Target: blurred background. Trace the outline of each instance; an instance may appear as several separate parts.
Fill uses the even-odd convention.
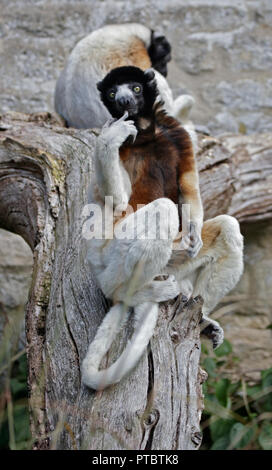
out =
[[[106,24],[125,22],[139,22],[165,34],[172,46],[172,61],[169,66],[168,79],[175,95],[185,92],[193,95],[196,101],[191,117],[199,130],[214,135],[228,133],[243,134],[272,132],[272,0],[156,0],[131,2],[123,0],[1,0],[0,25],[0,114],[10,111],[29,113],[39,111],[53,111],[53,98],[55,83],[67,56],[76,43],[90,32]],[[261,391],[272,385],[272,343],[271,338],[272,310],[272,221],[242,226],[245,243],[245,272],[237,288],[228,295],[214,314],[225,329],[226,341],[216,354],[204,345],[203,365],[210,374],[205,387],[206,398],[214,403],[212,407],[207,406],[203,419],[204,439],[203,448],[229,448],[231,442],[238,448],[272,448],[272,395]],[[20,237],[0,229],[0,370],[2,390],[6,390],[7,371],[9,370],[10,389],[15,404],[13,408],[14,434],[12,442],[18,448],[28,448],[30,438],[28,430],[26,372],[24,351],[23,312],[31,280],[32,256],[30,249]],[[10,420],[7,397],[2,393],[0,401],[0,447],[7,448],[10,444]],[[12,367],[6,367],[7,358],[19,352],[20,357],[12,361]]]

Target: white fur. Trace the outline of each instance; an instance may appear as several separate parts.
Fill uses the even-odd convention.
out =
[[[121,240],[114,237],[104,248],[99,263],[93,263],[93,256],[97,241],[92,239],[88,243],[89,259],[100,286],[106,296],[118,302],[107,314],[88,350],[86,357],[83,362],[83,382],[92,388],[99,389],[117,382],[135,366],[141,356],[154,332],[158,311],[158,302],[168,300],[177,296],[180,291],[177,283],[173,276],[161,281],[153,279],[162,273],[171,256],[173,241],[178,232],[178,212],[174,203],[168,199],[162,198],[151,203],[128,216],[125,220],[129,230],[137,227],[137,239],[127,239]],[[126,348],[118,360],[106,370],[97,371],[101,360],[109,348],[115,336],[126,320],[128,306],[133,306],[136,320],[139,324]],[[154,238],[149,240],[144,239],[147,217],[149,220],[151,227],[155,227],[156,214],[158,211],[162,214],[161,231],[162,240]],[[151,236],[156,237],[155,229]],[[167,225],[163,222],[168,220]],[[122,325],[118,323],[123,320]]]
[[[103,127],[100,135],[96,142],[95,157],[95,172],[97,180],[97,186],[102,199],[104,200],[105,196],[111,195],[113,198],[114,207],[119,206],[120,210],[126,208],[131,194],[131,186],[129,177],[122,163],[119,158],[119,149],[122,144],[130,135],[135,138],[137,134],[137,130],[133,122],[129,120],[126,122],[123,117],[109,126],[107,124]]]
[[[83,382],[91,388],[100,389],[117,382],[135,367],[153,334],[158,313],[158,302],[174,298],[185,288],[194,296],[201,295],[204,301],[203,310],[203,328],[211,327],[214,346],[218,346],[223,340],[223,331],[219,324],[207,317],[224,295],[238,282],[243,270],[243,242],[238,223],[234,218],[226,215],[219,216],[205,222],[203,226],[203,234],[207,228],[214,229],[215,239],[209,247],[203,246],[201,241],[202,211],[199,222],[196,217],[194,242],[187,251],[181,250],[173,250],[173,243],[178,235],[179,225],[178,209],[170,199],[160,198],[150,203],[128,216],[117,225],[113,240],[99,240],[91,239],[88,243],[88,258],[100,286],[105,295],[117,303],[112,307],[100,326],[94,339],[90,345],[82,366]],[[96,158],[96,175],[100,196],[112,194],[116,203],[121,201],[124,205],[130,196],[126,190],[128,174],[121,171],[122,165],[119,158],[118,149],[122,142],[128,135],[135,134],[134,125],[122,119],[103,129],[97,143]],[[131,339],[118,360],[107,369],[98,371],[99,365],[104,355],[109,349],[114,339],[127,320],[129,306],[134,307],[135,329]],[[126,238],[119,238],[125,226],[128,234],[136,235]],[[167,279],[160,281],[155,278],[163,273],[171,276]],[[149,219],[149,238],[146,238],[146,219]],[[157,225],[157,212],[160,212],[160,225]]]
[[[190,281],[194,287],[193,292],[193,296],[201,295],[204,299],[203,314],[208,315],[215,307],[220,300],[227,292],[233,288],[238,281],[243,271],[243,238],[240,232],[239,224],[236,219],[228,215],[221,215],[204,222],[203,229],[209,225],[219,229],[219,234],[210,248],[206,250],[204,245],[196,258],[184,260],[184,253],[177,250],[173,253],[169,262],[168,271],[176,276],[177,281],[180,283],[185,280]],[[179,264],[179,255],[183,262]]]
[[[108,350],[114,338],[123,326],[127,319],[127,314],[125,315],[122,304],[118,304],[111,309],[103,321],[97,332],[95,339],[90,345],[86,356],[82,364],[82,379],[85,385],[97,390],[102,389],[112,384],[116,384],[135,367],[135,364],[139,361],[153,334],[158,316],[158,303],[145,302],[135,307],[134,311],[135,319],[134,318],[135,328],[132,337],[119,357],[112,365],[105,370],[98,370],[98,367],[103,357]]]
[[[225,294],[235,286],[243,272],[242,239],[237,221],[229,216],[220,216],[203,224],[213,223],[220,227],[221,231],[214,244],[205,254],[200,251],[198,257],[186,261],[179,265],[171,265],[171,248],[173,239],[165,240],[129,240],[124,241],[115,239],[107,247],[107,254],[104,268],[97,277],[101,287],[105,294],[119,302],[107,315],[99,329],[94,341],[90,346],[83,367],[83,380],[85,384],[93,388],[100,389],[117,382],[135,366],[145,349],[154,331],[157,315],[155,308],[158,302],[176,297],[180,292],[187,293],[183,290],[184,282],[193,285],[193,296],[201,295],[204,301],[203,312],[203,328],[211,324],[216,328],[216,343],[217,347],[223,340],[223,331],[217,322],[206,317]],[[136,313],[138,308],[147,308],[145,320],[139,333],[134,333],[121,356],[109,369],[98,371],[99,364],[110,346],[117,333],[125,323],[127,316],[127,306],[133,306]],[[144,221],[146,208],[150,212],[154,214],[159,204],[166,205],[168,200],[160,199],[141,209],[142,213],[137,222]],[[175,279],[171,278],[161,281],[152,280],[160,273],[169,274],[175,274]],[[144,262],[137,277],[137,265],[139,261]],[[117,316],[112,318],[113,309],[118,310]],[[92,259],[93,252],[91,247],[90,260]],[[134,218],[136,214],[132,214],[128,217]]]
[[[172,115],[174,117],[179,120],[189,133],[192,139],[194,146],[196,143],[196,136],[195,129],[193,123],[189,120],[189,116],[192,108],[195,102],[194,98],[190,95],[181,95],[174,99],[172,92],[165,77],[156,70],[152,69],[155,73],[155,77],[159,94],[157,101],[163,100],[164,104],[164,107],[168,114]]]
[[[111,117],[108,111],[101,101],[96,85],[113,68],[111,58],[116,54],[124,58],[128,65],[133,65],[128,54],[128,47],[135,37],[141,39],[147,48],[151,41],[151,29],[137,23],[126,23],[128,24],[107,25],[93,32],[78,42],[68,58],[64,69],[61,73],[56,85],[55,96],[55,109],[66,121],[70,127],[85,128],[102,127]],[[154,70],[160,96],[165,102],[165,107],[168,112],[183,123],[187,124],[190,109],[188,105],[189,95],[183,95],[174,100],[171,90],[166,80],[158,71]]]

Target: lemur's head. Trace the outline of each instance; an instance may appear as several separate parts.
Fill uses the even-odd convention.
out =
[[[97,84],[97,87],[100,92],[102,101],[113,117],[120,118],[127,110],[129,119],[135,119],[139,117],[148,117],[152,114],[152,110],[156,97],[158,93],[156,84],[154,71],[150,69],[143,71],[140,68],[132,66],[122,66],[114,69],[108,73],[102,81]]]

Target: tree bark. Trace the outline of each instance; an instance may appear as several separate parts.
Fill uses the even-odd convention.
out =
[[[88,346],[108,308],[108,304],[85,262],[85,245],[81,233],[83,220],[81,211],[87,200],[87,189],[91,179],[92,159],[96,130],[84,130],[66,129],[58,118],[47,113],[31,115],[9,113],[0,118],[0,226],[21,235],[34,251],[33,279],[26,311],[27,350],[28,354],[31,424],[35,448],[66,449],[170,449],[197,449],[201,443],[200,420],[203,403],[201,385],[207,375],[199,367],[200,346],[199,323],[201,316],[201,298],[193,299],[186,304],[179,298],[173,302],[162,304],[158,324],[149,348],[134,371],[120,383],[102,392],[94,392],[81,385],[80,366]],[[217,139],[201,135],[198,159],[202,195],[207,219],[224,212],[233,215],[241,221],[254,221],[272,217],[272,135],[242,136],[228,135]],[[106,360],[110,363],[118,355],[127,339],[128,332],[123,332],[114,344]]]

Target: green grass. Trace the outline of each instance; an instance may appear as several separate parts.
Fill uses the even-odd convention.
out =
[[[0,449],[22,450],[31,448],[31,439],[29,423],[27,380],[27,371],[26,354],[24,353],[17,360],[13,362],[11,370],[10,377],[7,374],[3,381],[3,388],[0,399]]]
[[[214,352],[210,351],[203,345],[202,366],[209,374],[208,379],[203,386],[205,398],[205,408],[202,419],[203,440],[202,449],[220,450],[227,449],[257,449],[272,450],[272,368],[262,372],[260,383],[251,387],[242,380],[232,383],[228,378],[224,377],[224,366],[239,359],[233,355],[231,344],[225,340],[221,347]],[[9,372],[4,379],[4,385],[0,400],[0,449],[30,449],[32,444],[29,424],[26,356],[24,351],[12,359]]]
[[[224,376],[224,367],[229,363],[240,360],[233,355],[231,343],[226,340],[214,353],[210,351],[203,345],[202,366],[208,373],[208,379],[203,386],[203,390],[205,397],[205,408],[202,419],[203,441],[201,449],[220,450],[227,450],[236,449],[245,450],[249,449],[254,450],[260,449],[265,450],[272,450],[272,368],[262,371],[260,383],[254,386],[248,385],[243,379],[233,383]]]

